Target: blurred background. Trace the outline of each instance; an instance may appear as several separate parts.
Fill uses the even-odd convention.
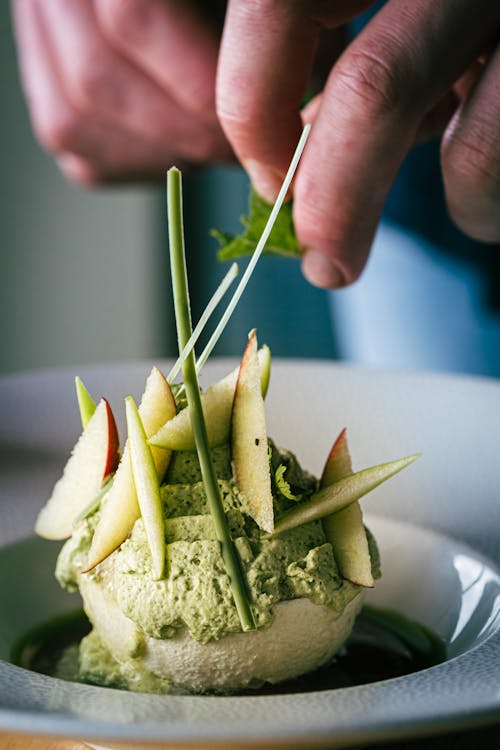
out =
[[[175,355],[176,349],[166,239],[165,192],[164,185],[87,191],[72,186],[61,176],[53,160],[39,148],[32,133],[19,80],[8,3],[0,3],[0,71],[3,103],[0,124],[0,321],[1,330],[0,371],[4,373],[63,365]],[[336,354],[329,321],[327,293],[312,288],[302,279],[297,261],[264,258],[215,353],[222,355],[242,353],[246,331],[256,325],[261,342],[267,341],[275,355],[332,357]],[[236,167],[204,170],[184,178],[185,217],[193,315],[195,321],[227,267],[216,260],[216,242],[208,235],[211,227],[237,232],[240,216],[247,208],[248,185],[243,171]]]
[[[168,263],[165,185],[153,185],[85,190],[68,183],[34,140],[20,84],[8,4],[0,3],[0,71],[3,105],[0,121],[0,372],[5,373],[66,365],[176,356],[176,344]],[[500,248],[477,244],[458,231],[448,219],[440,171],[438,142],[417,146],[406,159],[389,197],[368,265],[360,281],[349,288],[331,293],[311,287],[302,277],[297,260],[263,257],[216,350],[217,355],[240,355],[248,330],[257,326],[260,343],[268,342],[274,356],[340,359],[374,367],[434,370],[500,376]],[[247,211],[248,183],[242,168],[208,168],[184,176],[185,225],[193,318],[195,323],[228,266],[216,260],[217,243],[208,234],[212,227],[237,233],[240,216]],[[355,34],[380,4],[351,25]]]

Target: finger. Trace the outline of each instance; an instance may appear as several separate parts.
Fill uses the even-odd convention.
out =
[[[340,0],[334,3],[321,1],[306,3],[283,0],[262,0],[250,3],[245,0],[229,0],[220,53],[216,92],[217,110],[223,127],[237,155],[246,167],[257,191],[270,201],[275,199],[301,132],[300,106],[305,96],[313,68],[321,28],[334,28],[375,0]]]
[[[189,2],[180,3],[172,0],[130,0],[125,3],[121,0],[94,0],[98,20],[107,37],[124,56],[132,60],[174,98],[180,105],[197,114],[215,122],[215,82],[220,35],[212,22],[201,16],[200,11]]]
[[[50,41],[47,37],[43,14],[44,6],[36,1],[30,2],[24,0],[15,4],[14,17],[21,49],[21,67],[23,79],[29,102],[34,129],[43,146],[56,155],[60,168],[72,179],[85,185],[120,178],[135,179],[156,176],[163,172],[163,164],[170,164],[174,156],[166,143],[160,147],[145,141],[119,127],[114,127],[111,131],[108,125],[95,119],[91,122],[83,120],[66,98],[52,58]]]
[[[68,151],[62,151],[56,155],[57,164],[66,177],[81,186],[90,187],[104,184],[159,181],[164,179],[166,168],[174,163],[181,169],[188,169],[188,162],[180,159],[178,154],[169,151],[166,146],[160,155],[157,147],[152,147],[151,143],[142,141],[134,135],[121,131],[115,131],[113,139],[109,139],[109,130],[101,130],[94,124],[86,139],[88,150],[86,155]]]
[[[484,242],[500,242],[500,45],[485,65],[482,73],[459,108],[444,137],[442,147],[443,174],[447,201],[450,212],[457,225],[469,236]]]
[[[74,0],[70,4],[64,0],[52,0],[43,7],[48,21],[47,28],[58,71],[68,99],[77,111],[87,120],[97,119],[136,134],[140,138],[162,144],[168,137],[180,153],[191,153],[193,161],[202,161],[214,148],[214,133],[209,129],[201,131],[193,117],[179,109],[166,92],[111,48],[99,30],[92,6],[87,0]],[[64,33],[60,33],[61,19],[64,19]]]
[[[306,248],[302,269],[308,279],[319,286],[341,286],[356,280],[364,266],[384,202],[401,162],[415,140],[421,122],[485,44],[485,36],[499,24],[500,7],[485,0],[473,3],[463,0],[450,4],[437,4],[429,0],[389,0],[347,50],[332,71],[294,187],[294,219],[299,239]]]
[[[220,54],[217,88],[217,110],[222,125],[237,155],[245,166],[258,192],[265,198],[272,201],[278,192],[290,158],[301,132],[300,103],[305,93],[312,68],[318,33],[318,26],[309,19],[304,19],[296,3],[287,3],[280,0],[249,4],[239,0],[232,0],[228,7]]]
[[[43,19],[37,0],[18,0],[12,5],[13,16],[19,51],[19,63],[22,81],[34,130],[40,141],[52,150],[52,134],[51,121],[60,120],[64,107],[57,78],[50,60],[50,53],[43,29]]]

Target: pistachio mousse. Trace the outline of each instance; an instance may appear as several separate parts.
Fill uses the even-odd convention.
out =
[[[225,513],[239,562],[256,629],[244,633],[209,507],[188,410],[180,396],[176,400],[167,381],[157,367],[151,371],[137,412],[127,404],[129,436],[116,471],[96,504],[83,491],[79,501],[84,507],[67,509],[90,474],[106,480],[110,454],[117,456],[116,430],[110,406],[98,406],[84,430],[63,475],[37,521],[36,532],[48,538],[69,538],[60,553],[55,576],[71,591],[79,589],[93,629],[80,646],[80,678],[89,682],[140,691],[230,692],[286,680],[312,670],[330,661],[349,635],[366,591],[380,574],[376,543],[364,527],[358,498],[410,463],[412,457],[353,473],[344,429],[334,444],[319,481],[301,468],[292,453],[276,447],[266,434],[264,403],[270,373],[270,354],[266,346],[257,351],[256,335],[252,332],[240,366],[201,395],[210,448]],[[150,447],[149,479],[142,456],[143,480],[136,466],[137,444]],[[141,489],[141,481],[157,487],[156,499]],[[138,440],[133,427],[141,427],[149,442]]]

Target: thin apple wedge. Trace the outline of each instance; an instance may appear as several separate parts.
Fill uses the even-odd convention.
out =
[[[269,348],[265,343],[258,351],[257,353],[260,371],[260,380],[262,397],[265,399],[268,391],[270,381],[271,369],[271,353]]]
[[[344,578],[357,585],[365,587],[372,587],[374,583],[368,542],[363,522],[362,510],[359,502],[355,501],[344,509],[323,518],[322,523],[326,538],[332,545],[339,571]],[[344,428],[336,440],[326,461],[320,481],[320,488],[322,489],[333,484],[337,481],[352,474],[352,463],[347,441],[346,432]]]
[[[81,421],[84,430],[96,410],[96,404],[86,387],[81,379],[77,376],[75,379],[75,384]]]
[[[139,507],[144,524],[153,563],[153,575],[156,580],[160,580],[164,576],[165,564],[165,531],[160,493],[160,485],[156,468],[151,449],[148,444],[145,430],[136,405],[132,397],[127,397],[126,402],[126,411],[128,435],[133,479]]]
[[[206,424],[209,443],[211,448],[229,441],[232,408],[239,368],[235,368],[226,377],[209,387],[201,396],[202,407]],[[160,428],[158,432],[148,439],[149,444],[156,447],[179,451],[194,451],[196,447],[188,409],[183,409],[172,419]],[[269,383],[271,355],[268,346],[263,346],[258,352],[260,375],[260,384],[262,395],[266,395]]]
[[[100,520],[96,528],[89,553],[85,572],[91,569],[101,562],[123,543],[130,533],[136,520],[141,516],[133,479],[129,446],[127,442],[106,503],[103,508]],[[176,414],[175,400],[167,380],[158,368],[154,367],[148,377],[139,408],[139,413],[147,435],[151,435]],[[152,447],[152,454],[160,482],[169,466],[171,451]]]
[[[387,463],[377,465],[352,474],[317,492],[308,499],[282,515],[275,524],[274,533],[279,533],[311,521],[317,520],[341,510],[356,501],[405,468],[419,458],[421,454],[414,454],[407,457]]]
[[[231,445],[234,476],[239,489],[246,499],[249,507],[249,512],[260,528],[272,534],[274,526],[273,500],[264,404],[261,389],[260,369],[257,353],[257,342],[255,331],[252,331],[241,362],[234,395],[231,422]]]
[[[62,476],[56,484],[50,498],[38,516],[35,527],[35,532],[44,538],[57,540],[67,538],[72,534],[74,520],[98,493],[104,481],[116,469],[119,459],[119,439],[116,423],[110,405],[102,398],[94,413],[76,444],[66,465]]]
[[[353,473],[352,468],[352,462],[347,440],[347,430],[344,428],[337,437],[326,460],[320,480],[320,488],[324,488]]]

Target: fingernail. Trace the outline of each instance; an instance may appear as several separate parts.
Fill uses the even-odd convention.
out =
[[[321,288],[337,288],[345,286],[345,277],[325,253],[319,251],[314,249],[308,249],[303,256],[302,265],[302,271],[305,277],[314,285]]]
[[[246,160],[244,163],[245,168],[257,193],[269,203],[274,203],[277,197],[283,181],[284,177],[279,171],[255,160]]]

